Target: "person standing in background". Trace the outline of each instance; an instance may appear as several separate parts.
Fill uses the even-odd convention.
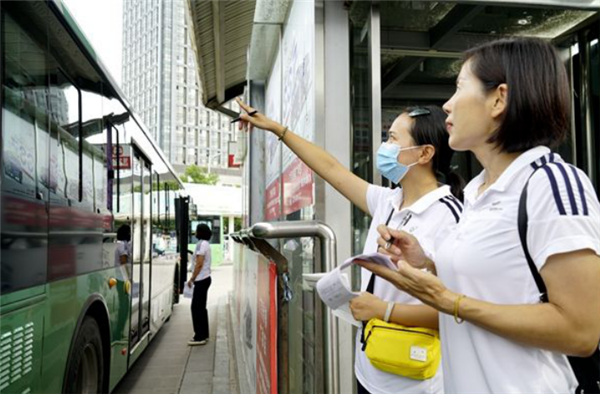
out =
[[[195,335],[188,343],[189,346],[194,346],[205,345],[209,338],[209,329],[208,312],[206,307],[207,301],[208,290],[211,284],[211,251],[209,241],[212,236],[212,232],[206,224],[200,223],[196,229],[196,237],[198,240],[194,254],[194,268],[191,276],[187,284],[188,287],[194,287],[192,299],[191,309],[193,324]]]
[[[122,224],[117,231],[117,246],[115,250],[115,266],[120,268],[121,279],[125,281],[129,279],[129,274],[131,259],[131,227],[126,224]]]

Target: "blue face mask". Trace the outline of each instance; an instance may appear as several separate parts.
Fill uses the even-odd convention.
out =
[[[417,164],[417,162],[409,165],[405,165],[398,162],[398,157],[401,151],[418,148],[418,146],[406,148],[402,149],[399,145],[391,143],[383,142],[377,152],[377,167],[380,173],[387,179],[397,185],[403,178],[411,167]]]

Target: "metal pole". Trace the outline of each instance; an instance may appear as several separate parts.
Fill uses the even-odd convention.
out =
[[[579,96],[580,108],[581,126],[585,152],[582,152],[583,156],[581,162],[582,166],[585,170],[594,184],[596,179],[593,149],[594,144],[593,137],[591,88],[590,67],[591,60],[590,55],[591,45],[590,47],[589,30],[586,30],[579,33],[578,37],[579,57],[580,85],[580,92]]]
[[[320,251],[321,261],[326,271],[330,271],[334,268],[337,260],[336,247],[336,239],[335,234],[331,228],[324,223],[317,221],[290,221],[288,222],[268,222],[258,223],[251,227],[248,232],[255,238],[269,239],[280,238],[313,237],[319,238],[320,242]],[[328,391],[329,394],[339,394],[339,365],[338,342],[338,332],[337,321],[329,308],[326,317],[326,323],[328,338],[327,361],[329,373],[327,377]]]
[[[382,185],[382,177],[379,175],[376,164],[377,151],[382,141],[382,100],[381,77],[381,66],[380,13],[379,3],[375,1],[371,3],[370,21],[369,19],[370,29],[369,34],[370,38],[369,47],[369,54],[371,65],[371,103],[372,143],[371,169],[373,176],[373,184],[378,185]]]

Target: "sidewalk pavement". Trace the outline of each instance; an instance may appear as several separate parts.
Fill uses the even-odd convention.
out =
[[[175,306],[170,321],[165,324],[133,367],[115,389],[114,394],[235,394],[239,393],[239,386],[235,364],[235,352],[229,310],[229,292],[232,288],[233,272],[231,264],[214,268],[212,274],[212,284],[209,290],[208,302],[210,329],[210,340],[206,346],[187,347],[187,342],[193,335],[190,307],[191,301],[182,297],[179,304]]]

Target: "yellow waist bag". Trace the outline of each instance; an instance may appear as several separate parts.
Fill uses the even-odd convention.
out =
[[[375,318],[369,321],[365,329],[364,336],[365,338],[362,349],[374,367],[386,372],[418,380],[425,380],[435,376],[441,360],[441,350],[438,330],[418,327],[408,327],[393,323],[389,323]]]

